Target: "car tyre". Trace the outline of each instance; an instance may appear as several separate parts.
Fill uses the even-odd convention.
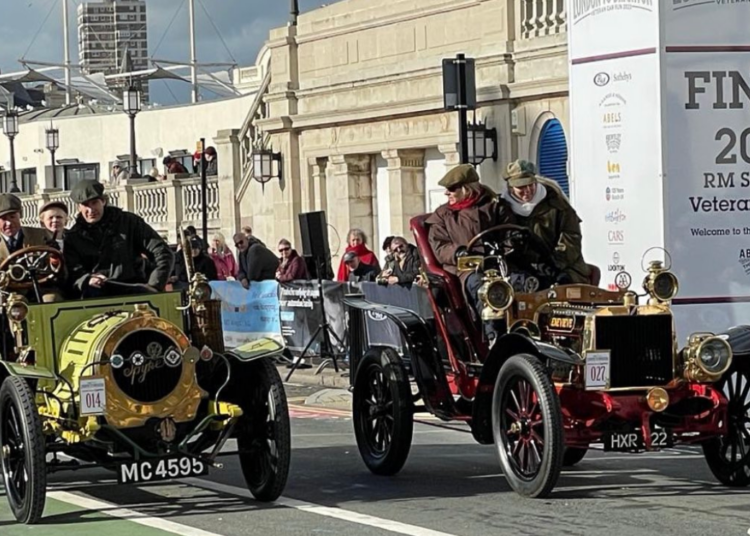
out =
[[[737,363],[730,368],[715,386],[717,390],[722,391],[728,400],[727,423],[728,432],[726,436],[709,440],[702,445],[707,464],[714,475],[722,484],[732,487],[747,487],[750,483],[750,365],[746,363]]]
[[[566,447],[563,456],[563,461],[562,465],[565,467],[570,467],[575,465],[582,461],[586,454],[587,454],[588,448]]]
[[[502,366],[496,381],[492,404],[492,425],[494,440],[503,472],[510,486],[520,495],[532,498],[542,498],[548,496],[556,484],[560,474],[563,461],[564,443],[562,414],[559,400],[541,361],[530,354],[518,354],[508,359]]]
[[[17,377],[7,377],[0,388],[0,465],[2,472],[4,487],[12,513],[18,522],[25,524],[36,524],[41,518],[45,507],[47,478],[45,456],[45,444],[40,417],[36,406],[33,392],[25,380]]]
[[[356,441],[363,461],[373,474],[389,476],[398,473],[403,467],[408,457],[413,437],[413,403],[408,379],[397,353],[389,348],[369,350],[363,357],[356,371],[353,393],[353,418]]]
[[[243,414],[239,419],[237,438],[241,468],[248,488],[257,500],[267,502],[275,501],[285,489],[289,472],[291,452],[291,431],[288,405],[282,380],[272,361],[268,359],[261,359],[251,364],[252,368],[248,375],[247,395],[242,406]]]

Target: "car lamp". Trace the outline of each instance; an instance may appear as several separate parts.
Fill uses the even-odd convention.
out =
[[[697,333],[690,336],[685,354],[684,369],[686,378],[691,381],[713,382],[718,381],[731,365],[733,357],[733,353],[731,347],[725,338],[708,333]]]
[[[12,322],[19,323],[23,322],[26,318],[29,311],[28,306],[24,299],[18,295],[14,295],[9,301],[6,309],[8,316]]]
[[[669,396],[666,390],[660,387],[656,387],[649,390],[646,396],[647,403],[650,409],[655,412],[662,412],[669,406]]]
[[[671,272],[665,269],[660,261],[652,261],[649,267],[648,272],[643,284],[644,289],[655,299],[661,302],[667,302],[674,298],[677,294],[679,289],[679,283],[677,277]]]
[[[485,305],[482,311],[482,321],[504,319],[506,310],[511,306],[514,298],[514,293],[513,288],[508,282],[503,279],[490,277],[478,291],[478,297]]]

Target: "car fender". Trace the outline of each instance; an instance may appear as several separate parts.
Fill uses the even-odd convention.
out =
[[[717,335],[724,335],[732,350],[734,358],[750,359],[750,325],[739,325],[731,328]]]
[[[584,362],[578,357],[567,353],[553,345],[539,341],[520,333],[510,333],[500,337],[492,348],[482,368],[476,396],[473,404],[472,433],[479,444],[490,444],[494,442],[492,435],[492,398],[496,381],[502,366],[510,357],[523,353],[534,355],[544,362],[556,361],[572,365],[579,365]]]

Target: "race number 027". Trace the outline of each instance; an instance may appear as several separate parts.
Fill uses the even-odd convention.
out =
[[[731,128],[726,127],[719,130],[715,136],[716,141],[720,141],[725,138],[728,138],[728,142],[718,155],[716,159],[716,164],[737,164],[737,155],[734,151],[736,145],[739,145],[739,149],[740,155],[743,161],[750,164],[750,128],[747,128],[740,133],[739,138],[739,144],[737,144],[738,139],[737,133]]]

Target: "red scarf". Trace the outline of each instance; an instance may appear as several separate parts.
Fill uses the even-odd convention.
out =
[[[345,253],[352,251],[356,253],[362,263],[372,265],[374,266],[378,264],[377,258],[376,258],[374,253],[367,248],[365,244],[360,244],[355,247],[349,246],[346,248]],[[337,281],[343,282],[347,281],[350,272],[349,268],[342,259],[338,270]]]
[[[479,193],[471,193],[473,194],[463,200],[451,205],[449,203],[448,208],[455,211],[456,211],[468,208],[474,205],[479,201],[480,197]]]

